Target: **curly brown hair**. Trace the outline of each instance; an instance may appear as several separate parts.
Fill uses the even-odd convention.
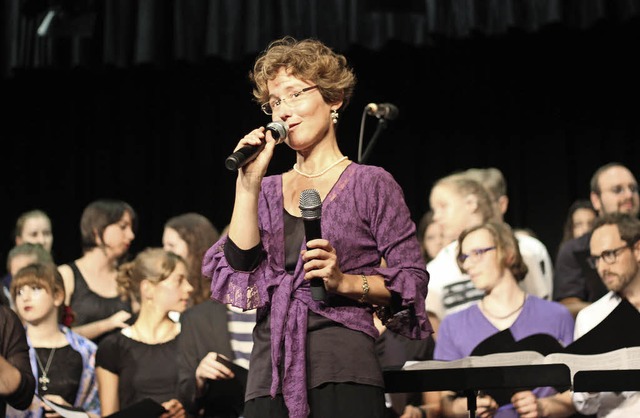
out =
[[[351,99],[356,82],[356,77],[353,71],[348,65],[345,56],[336,53],[330,48],[318,40],[312,39],[297,40],[289,35],[270,43],[257,59],[252,70],[248,76],[254,85],[253,93],[256,103],[261,104],[269,101],[268,81],[273,80],[280,69],[284,67],[293,77],[312,82],[316,85],[326,103],[332,104],[342,101],[341,109],[345,108]]]
[[[117,282],[119,294],[123,300],[130,300],[141,301],[140,288],[140,284],[145,279],[155,283],[158,283],[168,278],[175,269],[178,263],[183,263],[186,267],[187,263],[181,257],[171,252],[166,251],[161,248],[147,248],[138,254],[133,261],[128,262],[121,265],[118,270]]]

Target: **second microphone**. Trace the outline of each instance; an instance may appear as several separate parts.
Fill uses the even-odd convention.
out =
[[[261,152],[265,145],[264,140],[261,145],[257,146],[251,145],[247,145],[231,154],[225,161],[225,166],[228,170],[233,171],[237,170],[254,159]],[[283,141],[288,136],[288,123],[281,121],[276,121],[268,123],[265,127],[266,130],[271,132],[273,138],[279,143]]]
[[[318,191],[314,189],[306,189],[301,192],[299,205],[304,223],[305,235],[305,239],[307,242],[314,239],[318,239],[322,238],[321,229],[321,222],[322,202]],[[324,286],[324,280],[321,278],[313,278],[310,283],[312,298],[315,301],[323,301],[326,297],[326,290]]]

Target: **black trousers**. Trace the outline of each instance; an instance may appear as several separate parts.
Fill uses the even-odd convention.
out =
[[[309,418],[385,418],[385,411],[384,392],[383,388],[367,385],[348,383],[328,383],[308,391],[308,401],[310,408]],[[246,402],[244,412],[244,418],[288,418],[289,415],[282,396],[278,395],[273,399],[269,396],[255,398]]]

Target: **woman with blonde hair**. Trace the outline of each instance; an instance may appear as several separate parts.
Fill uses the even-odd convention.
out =
[[[17,247],[25,244],[40,245],[44,251],[51,255],[53,240],[52,223],[48,215],[43,211],[39,209],[35,209],[23,213],[17,218],[15,226],[14,235],[15,246]],[[9,292],[12,276],[9,267],[7,273],[2,279],[3,290],[7,299],[11,299]]]
[[[28,243],[39,244],[43,246],[47,252],[51,253],[53,242],[52,224],[48,215],[43,211],[38,209],[34,209],[20,215],[16,221],[14,234],[15,238],[15,244],[19,245],[23,243]]]
[[[459,245],[457,238],[464,229],[497,219],[495,207],[487,190],[477,181],[467,177],[460,173],[454,173],[439,179],[431,189],[429,199],[434,221],[441,226],[444,239],[444,246],[438,253],[435,258],[428,262],[426,268],[430,275],[429,290],[426,304],[429,312],[437,317],[440,321],[449,314],[460,310],[478,301],[483,295],[460,269],[456,262],[456,255]]]
[[[181,329],[180,324],[170,319],[169,312],[183,312],[189,304],[193,288],[189,282],[186,262],[177,255],[159,248],[150,248],[139,253],[134,260],[120,266],[117,280],[120,294],[127,299],[136,301],[140,306],[139,314],[134,324],[104,338],[99,344],[96,360],[96,366],[102,412],[105,416],[127,408],[146,398],[150,398],[163,406],[168,411],[161,416],[165,418],[176,418],[185,416],[185,411],[182,405],[177,399],[177,339]]]

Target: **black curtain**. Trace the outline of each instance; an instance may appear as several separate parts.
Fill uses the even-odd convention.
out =
[[[25,14],[16,2],[5,2],[2,21],[13,12],[22,14],[16,23],[24,37],[2,39],[3,55],[7,72],[0,85],[5,105],[0,130],[3,145],[2,192],[6,209],[1,219],[0,255],[4,257],[12,244],[10,235],[16,218],[23,211],[40,207],[53,217],[55,261],[64,263],[80,255],[79,220],[84,205],[100,197],[116,197],[130,202],[141,216],[133,251],[160,244],[163,223],[171,216],[188,211],[201,212],[221,230],[230,219],[235,176],[224,168],[224,160],[242,134],[269,121],[252,100],[247,75],[257,52],[276,34],[316,35],[349,57],[359,79],[354,100],[341,117],[338,133],[342,150],[355,161],[364,106],[370,102],[397,104],[401,115],[383,131],[368,162],[390,170],[402,187],[414,220],[428,209],[427,194],[436,178],[467,167],[497,166],[507,177],[511,202],[506,218],[513,226],[533,228],[554,256],[568,207],[575,198],[587,197],[589,178],[597,167],[609,161],[621,161],[638,175],[640,67],[636,60],[640,22],[634,11],[635,2],[410,1],[404,10],[393,9],[388,2],[333,1],[263,2],[235,1],[184,2],[104,1],[97,13],[92,2],[78,3],[76,12],[61,2],[62,11],[79,20],[94,11],[93,25],[77,36],[59,22],[58,35],[41,37],[33,35],[47,9]],[[272,174],[286,170],[294,163],[294,153],[281,144],[269,170]],[[376,119],[367,116],[363,134],[366,144],[375,129]]]

